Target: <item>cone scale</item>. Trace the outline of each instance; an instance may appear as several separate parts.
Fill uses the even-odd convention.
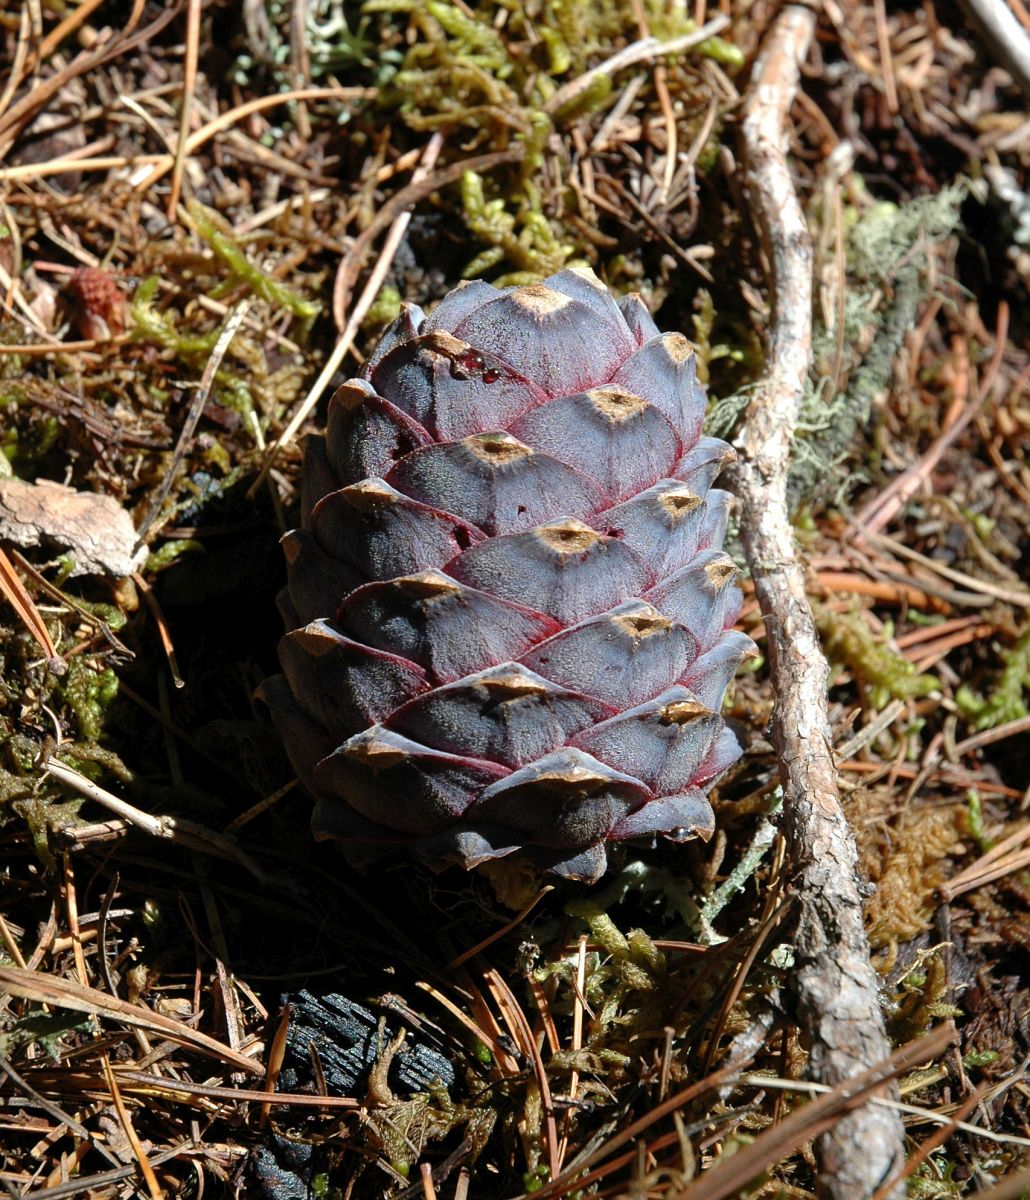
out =
[[[638,296],[616,301],[592,272],[571,268],[533,286],[500,290],[480,281],[460,285],[428,316],[409,306],[388,331],[359,379],[342,385],[330,402],[326,434],[307,441],[302,482],[302,527],[284,537],[289,582],[279,602],[289,631],[279,646],[283,673],[265,682],[263,691],[299,776],[315,797],[315,835],[344,842],[403,843],[432,866],[477,865],[514,855],[549,873],[593,882],[605,871],[609,844],[632,839],[709,837],[714,825],[706,790],[741,753],[719,714],[725,687],[754,645],[731,628],[741,607],[732,560],[721,550],[730,497],[710,485],[732,452],[724,442],[700,436],[705,400],[687,339],[658,331]]]

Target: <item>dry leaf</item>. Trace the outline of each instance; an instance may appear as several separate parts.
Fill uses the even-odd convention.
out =
[[[123,577],[140,568],[146,557],[145,546],[136,551],[137,535],[129,514],[111,497],[93,493],[80,492],[49,481],[30,483],[14,480],[0,480],[0,541],[9,541],[22,548],[49,546],[71,555],[74,561],[71,575],[104,574]]]

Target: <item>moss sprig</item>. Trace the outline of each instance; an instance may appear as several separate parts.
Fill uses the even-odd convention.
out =
[[[985,694],[977,693],[966,685],[959,686],[954,700],[962,712],[972,720],[973,727],[978,731],[987,730],[1030,715],[1025,695],[1030,688],[1030,624],[1028,624],[1011,648],[1001,652],[1002,669],[998,675],[993,688]]]
[[[817,623],[828,657],[845,666],[855,678],[873,708],[880,708],[890,699],[908,699],[927,695],[940,688],[940,681],[933,675],[920,673],[915,666],[883,640],[875,639],[865,624],[856,615],[831,613],[825,609],[816,609]]]
[[[541,210],[530,201],[517,213],[509,212],[501,196],[487,200],[483,178],[475,172],[467,171],[462,175],[461,192],[464,215],[471,232],[489,246],[468,264],[462,274],[465,279],[476,277],[503,261],[511,262],[517,269],[496,282],[503,287],[535,282],[569,265],[576,246],[562,240]]]
[[[186,207],[198,233],[229,271],[235,281],[242,282],[259,298],[304,320],[313,320],[319,313],[321,305],[302,297],[251,261],[218,214],[191,197],[186,202]]]

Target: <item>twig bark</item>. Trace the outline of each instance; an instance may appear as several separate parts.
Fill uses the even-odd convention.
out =
[[[863,924],[855,844],[840,805],[827,713],[827,667],[804,586],[804,571],[797,554],[786,497],[791,447],[811,358],[812,248],[785,155],[786,121],[816,22],[812,10],[790,3],[779,14],[756,64],[742,128],[748,202],[768,258],[771,319],[766,373],[747,414],[736,445],[741,458],[730,479],[740,501],[740,533],[766,623],[770,668],[777,699],[772,732],[778,753],[784,797],[782,823],[799,903],[792,985],[799,1020],[811,1050],[810,1071],[815,1079],[831,1086],[869,1069],[890,1054]],[[903,1130],[897,1115],[867,1104],[840,1119],[818,1142],[821,1193],[835,1200],[866,1198],[897,1173],[904,1160]]]
[[[961,0],[962,6],[973,21],[992,56],[1009,72],[1018,85],[1030,99],[1030,37],[1005,0]]]

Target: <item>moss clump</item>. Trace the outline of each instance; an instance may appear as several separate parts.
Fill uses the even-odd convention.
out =
[[[520,165],[488,201],[467,179],[463,185],[464,215],[470,229],[487,247],[464,271],[467,278],[505,262],[516,269],[501,281],[506,284],[531,282],[560,269],[576,251],[594,254],[595,236],[583,226],[596,224],[596,211],[564,186],[567,166],[551,135],[602,112],[620,95],[620,73],[604,70],[604,63],[641,36],[642,23],[659,42],[671,41],[694,32],[697,26],[675,6],[646,0],[638,11],[615,0],[531,0],[523,2],[457,4],[445,0],[368,0],[362,11],[380,17],[380,106],[396,110],[407,125],[416,131],[460,127],[469,131],[465,147],[504,151],[519,141],[526,147]],[[744,61],[738,49],[720,38],[710,38],[670,61],[670,94],[694,106],[701,84],[692,59],[705,56],[737,69]],[[391,74],[381,68],[388,57],[402,54],[400,68]],[[546,216],[538,195],[547,196]],[[546,157],[551,169],[542,175]]]
[[[104,714],[118,692],[118,679],[111,667],[97,670],[81,657],[75,657],[69,660],[67,673],[60,682],[59,691],[74,715],[82,740],[93,743],[100,737],[103,727]]]
[[[939,681],[935,676],[919,673],[916,667],[886,643],[873,637],[866,626],[857,616],[831,613],[823,609],[817,611],[817,624],[829,659],[845,666],[855,678],[872,708],[880,708],[890,699],[908,699],[927,695],[940,687]]]
[[[197,335],[181,333],[154,305],[160,283],[159,277],[155,275],[142,280],[136,289],[131,302],[130,311],[137,336],[154,342],[162,348],[173,351],[178,358],[191,359],[209,356],[218,340],[218,331],[214,330]]]
[[[512,264],[518,269],[496,281],[499,286],[519,285],[532,282],[558,271],[568,264],[575,247],[560,241],[551,224],[536,205],[530,201],[516,214],[507,211],[503,198],[487,200],[482,176],[467,170],[462,177],[461,190],[465,219],[471,231],[489,247],[474,258],[461,274],[466,279],[478,276],[504,260]]]
[[[889,1021],[889,1033],[894,1044],[903,1045],[925,1034],[935,1022],[961,1016],[963,1011],[946,1001],[950,988],[947,970],[943,958],[944,946],[934,946],[919,953],[913,966],[899,981],[897,990],[892,998],[894,1009]]]
[[[977,693],[964,684],[957,689],[955,700],[962,712],[970,719],[977,732],[1027,717],[1030,712],[1023,694],[1030,689],[1030,625],[1028,625],[1011,648],[1000,653],[1003,666],[991,691],[985,695]]]

